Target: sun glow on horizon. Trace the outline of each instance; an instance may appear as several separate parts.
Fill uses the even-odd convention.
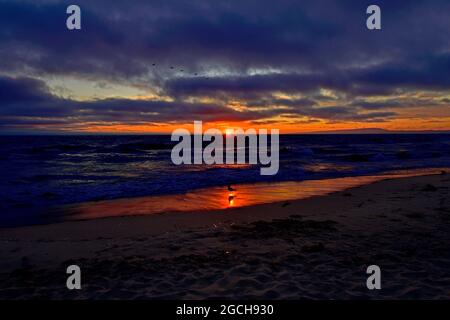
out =
[[[226,128],[228,129],[225,129],[225,134],[228,136],[232,135],[233,133],[234,135],[234,129],[230,128]]]

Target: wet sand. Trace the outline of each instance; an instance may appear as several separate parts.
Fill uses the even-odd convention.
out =
[[[286,299],[450,299],[450,203],[448,199],[450,184],[450,174],[443,174],[387,180],[311,198],[240,207],[233,209],[117,217],[0,230],[0,299],[178,299],[233,298]],[[66,267],[71,264],[80,265],[82,272],[82,290],[66,290]],[[382,290],[369,291],[366,287],[366,267],[372,264],[379,265],[382,272]]]

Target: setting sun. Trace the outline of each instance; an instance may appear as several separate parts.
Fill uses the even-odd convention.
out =
[[[234,129],[230,128],[226,128],[228,129],[225,129],[225,134],[228,135],[228,136],[233,134],[234,133]]]

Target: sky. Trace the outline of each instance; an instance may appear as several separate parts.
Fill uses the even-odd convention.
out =
[[[241,0],[237,1],[205,0],[92,1],[22,0],[10,1],[0,0],[0,133],[167,133],[179,127],[191,127],[193,121],[203,121],[205,126],[223,129],[236,127],[278,129],[283,133],[297,133],[343,129],[380,128],[392,130],[450,130],[450,0],[408,1],[367,1],[341,0],[287,1]],[[375,3],[381,8],[382,30],[366,29],[366,7]],[[75,3],[81,7],[81,30],[67,30],[66,25],[66,7]]]

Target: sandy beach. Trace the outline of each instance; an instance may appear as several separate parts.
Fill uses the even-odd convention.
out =
[[[72,221],[47,225],[0,229],[0,299],[201,299],[214,298],[239,299],[450,299],[450,204],[449,199],[450,173],[380,181],[323,196],[236,208],[198,212],[177,212],[144,216],[113,217],[81,221]],[[67,290],[66,285],[66,266],[78,264],[82,271],[82,290]],[[366,267],[373,264],[379,265],[382,272],[382,289],[370,291],[366,287]]]

